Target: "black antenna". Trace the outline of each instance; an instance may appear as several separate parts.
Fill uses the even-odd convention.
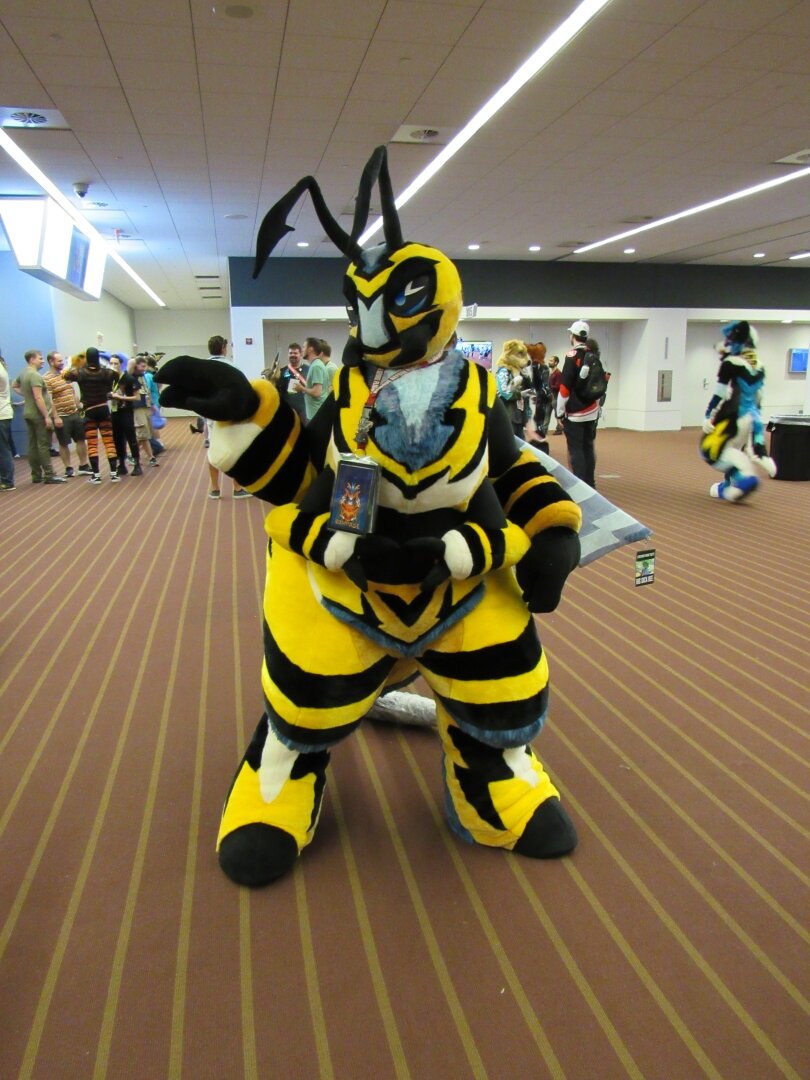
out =
[[[266,260],[285,234],[295,230],[285,220],[304,193],[308,191],[312,199],[319,220],[329,238],[342,253],[354,259],[362,257],[362,249],[341,227],[334,218],[326,205],[318,183],[311,175],[303,178],[279,200],[268,212],[263,220],[258,233],[255,262],[252,275],[255,280]]]
[[[368,222],[372,191],[375,183],[379,184],[385,241],[388,250],[395,250],[402,246],[403,239],[388,168],[387,149],[384,145],[376,148],[363,169],[357,195],[351,234],[347,234],[337,222],[327,207],[317,181],[311,176],[304,177],[270,208],[259,228],[252,278],[257,278],[266,260],[285,234],[294,231],[286,219],[305,192],[309,192],[320,222],[329,238],[342,253],[358,263],[362,258],[363,250],[358,241]]]
[[[362,174],[356,201],[354,220],[351,236],[356,240],[366,228],[370,209],[371,193],[375,182],[379,183],[384,231],[387,247],[392,251],[402,246],[402,234],[387,163],[387,147],[381,146],[376,148],[366,165]]]

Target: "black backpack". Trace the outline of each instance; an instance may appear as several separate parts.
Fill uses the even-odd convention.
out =
[[[599,355],[593,352],[587,352],[583,358],[582,367],[588,366],[588,373],[586,377],[578,379],[574,388],[575,394],[583,404],[589,405],[601,399],[606,395],[610,374],[604,369]]]

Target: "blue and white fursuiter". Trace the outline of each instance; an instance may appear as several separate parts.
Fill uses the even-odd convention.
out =
[[[700,447],[702,456],[713,467],[724,473],[724,480],[712,485],[709,491],[712,497],[736,503],[752,493],[760,484],[754,465],[771,477],[776,476],[776,466],[767,451],[760,406],[766,371],[757,363],[757,331],[745,321],[735,321],[722,327],[724,339],[718,346],[721,358],[715,390],[706,411]]]

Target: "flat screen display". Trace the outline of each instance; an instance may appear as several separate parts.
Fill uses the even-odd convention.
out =
[[[808,356],[810,353],[810,348],[797,349],[790,349],[788,353],[788,374],[806,374],[808,370]]]
[[[66,273],[65,277],[68,282],[78,288],[83,289],[90,247],[90,239],[74,225],[72,232]]]
[[[492,341],[467,341],[459,340],[457,347],[467,359],[475,362],[488,369],[491,369],[492,363],[492,355],[493,345]]]

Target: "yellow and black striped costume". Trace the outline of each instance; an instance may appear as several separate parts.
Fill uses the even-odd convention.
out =
[[[161,369],[164,405],[182,405],[216,419],[209,460],[253,494],[273,505],[265,520],[269,539],[264,604],[263,717],[227,794],[218,843],[221,866],[234,881],[260,885],[283,874],[312,838],[320,810],[330,749],[354,730],[383,691],[422,675],[435,694],[450,823],[465,839],[542,858],[571,851],[577,837],[548,776],[529,744],[544,724],[548,697],[548,667],[531,612],[555,607],[565,576],[578,562],[580,510],[529,451],[520,452],[491,374],[447,346],[461,311],[461,287],[455,265],[437,249],[401,241],[381,150],[367,166],[351,238],[325,215],[315,181],[304,179],[328,233],[352,258],[343,288],[356,326],[331,394],[307,428],[267,380],[249,384],[229,366],[177,357]],[[340,456],[355,453],[370,458],[380,467],[379,510],[373,536],[362,537],[328,528],[332,490]],[[367,217],[369,176],[380,181],[386,224],[386,243],[366,253],[354,242]],[[268,216],[259,233],[260,256],[273,247],[299,190],[295,188]],[[370,417],[367,442],[357,441],[362,416]]]
[[[435,694],[445,758],[445,773],[455,827],[480,843],[513,848],[539,805],[558,794],[527,744],[537,735],[546,716],[548,668],[536,629],[511,569],[541,530],[557,527],[578,528],[580,511],[529,452],[519,453],[490,374],[453,351],[437,365],[414,370],[381,392],[376,407],[380,417],[365,452],[383,465],[379,533],[402,541],[454,533],[468,541],[469,557],[457,560],[457,573],[429,592],[419,590],[424,569],[416,559],[393,565],[383,582],[370,579],[364,590],[339,569],[327,567],[331,533],[326,506],[309,508],[309,497],[324,477],[330,489],[336,455],[356,447],[353,436],[368,390],[369,372],[358,366],[340,370],[335,397],[319,410],[317,430],[305,429],[265,380],[253,385],[262,403],[253,418],[239,425],[217,424],[212,438],[211,459],[254,494],[275,503],[291,499],[268,513],[269,551],[264,606],[265,653],[262,682],[271,739],[263,744],[297,765],[303,775],[282,785],[274,810],[261,786],[261,754],[256,746],[241,767],[222,819],[221,841],[253,821],[291,830],[299,851],[310,840],[317,821],[328,749],[354,729],[382,691],[421,673]],[[490,489],[505,513],[495,528],[469,517],[481,488]],[[406,434],[433,407],[429,433],[416,450]]]

